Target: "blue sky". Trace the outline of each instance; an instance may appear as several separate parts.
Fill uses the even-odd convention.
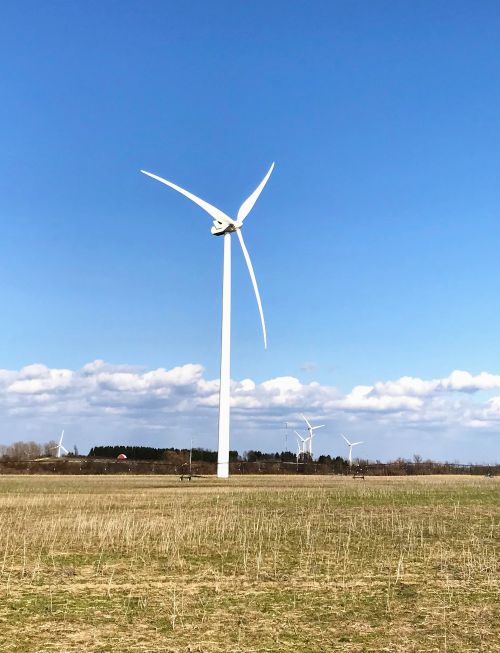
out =
[[[294,377],[305,387],[334,388],[340,402],[356,388],[408,377],[425,380],[447,379],[453,370],[466,370],[475,380],[481,372],[500,373],[498,276],[500,134],[497,109],[500,104],[500,9],[496,2],[129,2],[4,3],[0,23],[0,70],[2,79],[0,177],[1,368],[32,378],[19,370],[35,364],[76,372],[97,358],[135,371],[201,364],[206,381],[218,376],[222,241],[210,235],[210,218],[183,198],[138,173],[142,167],[173,180],[232,214],[276,160],[276,170],[244,227],[260,287],[269,331],[269,351],[263,351],[257,310],[243,260],[235,245],[232,376],[237,382],[249,377],[258,385],[275,378]],[[317,450],[337,452],[339,431],[345,430],[368,441],[365,453],[374,458],[419,454],[465,460],[500,459],[495,382],[466,390],[431,389],[432,420],[427,403],[407,416],[397,407],[343,412],[332,398],[297,395],[280,406],[264,402],[234,418],[234,447],[281,448],[280,425],[304,409],[328,423]],[[32,437],[45,440],[64,422],[82,449],[104,439],[181,444],[189,430],[206,446],[214,446],[215,412],[160,404],[157,416],[150,420],[147,401],[132,417],[123,407],[113,415],[96,413],[91,427],[66,394],[38,389],[27,403],[1,403],[0,441]],[[437,419],[435,402],[444,403],[443,416]]]

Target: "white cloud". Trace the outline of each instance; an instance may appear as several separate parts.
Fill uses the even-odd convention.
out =
[[[95,433],[96,423],[105,434],[112,427],[114,433],[131,432],[131,423],[142,429],[170,428],[184,434],[194,423],[198,432],[212,432],[217,412],[219,379],[206,379],[201,364],[188,364],[168,369],[145,370],[134,366],[112,365],[97,359],[78,370],[50,368],[40,364],[30,365],[19,370],[0,370],[0,416],[4,428],[17,424],[17,432],[28,423],[33,428],[64,423],[91,424]],[[344,423],[355,429],[380,429],[393,432],[411,429],[467,429],[471,432],[495,431],[500,425],[500,395],[486,398],[481,394],[475,399],[475,392],[500,390],[500,375],[483,372],[477,375],[456,369],[447,377],[428,380],[409,376],[368,385],[357,385],[343,395],[335,387],[314,382],[306,383],[290,376],[272,378],[259,383],[251,379],[232,381],[233,422],[246,432],[267,427],[269,433],[285,421],[298,426],[298,414],[303,411],[312,417],[338,424]],[[5,440],[9,435],[3,431],[0,435]]]
[[[336,403],[337,407],[343,409],[350,411],[378,411],[387,412],[416,411],[422,407],[423,402],[420,398],[406,394],[402,392],[384,393],[379,390],[375,390],[374,386],[356,386],[350,393]]]
[[[11,372],[7,372],[8,377],[12,382],[7,387],[7,392],[29,395],[65,389],[70,387],[74,374],[71,370],[63,369],[50,369],[43,365],[36,364],[22,368],[19,372],[17,376]]]
[[[484,372],[477,375],[473,375],[468,372],[460,370],[455,370],[447,377],[439,379],[425,380],[418,378],[406,376],[401,378],[396,381],[380,382],[371,387],[373,394],[381,395],[400,396],[428,396],[440,392],[461,392],[472,393],[484,390],[489,390],[500,389],[500,375],[496,375]]]

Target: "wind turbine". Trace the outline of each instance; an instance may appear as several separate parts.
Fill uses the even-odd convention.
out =
[[[64,451],[67,455],[68,451],[62,444],[63,439],[64,435],[64,430],[63,428],[60,438],[59,442],[57,446],[50,448],[52,449],[56,449],[57,451],[56,455],[57,459],[62,457],[62,453],[60,452]]]
[[[363,443],[363,441],[353,442],[351,443],[342,433],[341,436],[349,446],[349,467],[353,466],[352,465],[352,449],[353,447]]]
[[[229,478],[229,435],[230,413],[230,340],[231,306],[231,234],[235,232],[241,246],[255,293],[263,331],[264,347],[267,348],[267,335],[261,300],[251,260],[241,232],[244,221],[252,209],[268,180],[274,168],[273,162],[264,178],[254,191],[242,204],[239,209],[235,221],[219,209],[179,186],[163,178],[141,169],[142,173],[168,186],[186,197],[206,211],[213,218],[212,235],[224,237],[222,312],[220,383],[219,400],[218,453],[217,476],[221,478]]]
[[[312,457],[312,440],[314,436],[314,431],[320,428],[322,428],[326,425],[321,425],[313,427],[304,415],[302,413],[302,417],[305,421],[307,425],[307,429],[309,434],[309,436],[306,440],[308,448],[308,452],[311,457]]]
[[[307,444],[308,438],[304,438],[296,431],[294,431],[298,439],[297,442],[298,447],[297,460],[299,459],[301,455],[303,455],[308,452],[307,451]]]

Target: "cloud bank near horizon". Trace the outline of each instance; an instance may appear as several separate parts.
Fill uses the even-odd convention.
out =
[[[103,436],[110,433],[182,429],[184,434],[190,429],[212,431],[217,418],[219,380],[205,378],[203,365],[191,363],[170,369],[147,370],[127,365],[114,365],[97,359],[77,370],[50,368],[41,364],[33,364],[17,370],[0,370],[0,415],[4,424],[2,440],[10,439],[5,429],[17,424],[16,435],[19,440],[20,425],[28,423],[30,432],[60,425],[82,423],[93,429],[99,428]],[[367,429],[405,432],[418,430],[432,432],[467,431],[472,438],[476,432],[489,432],[492,436],[500,426],[500,375],[484,372],[474,375],[466,371],[454,370],[447,377],[427,380],[409,376],[373,384],[355,386],[347,393],[342,393],[334,387],[316,382],[303,383],[297,378],[289,376],[274,378],[258,383],[250,379],[232,381],[232,423],[245,433],[275,431],[287,421],[295,428],[300,422],[299,414],[304,411],[308,416],[346,427],[357,433]]]

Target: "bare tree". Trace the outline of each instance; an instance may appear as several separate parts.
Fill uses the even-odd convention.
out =
[[[56,450],[58,444],[56,441],[52,440],[43,445],[43,456],[48,457],[55,456]]]
[[[42,456],[42,445],[33,441],[26,442],[18,441],[9,446],[5,447],[5,455],[14,460],[29,460]]]

